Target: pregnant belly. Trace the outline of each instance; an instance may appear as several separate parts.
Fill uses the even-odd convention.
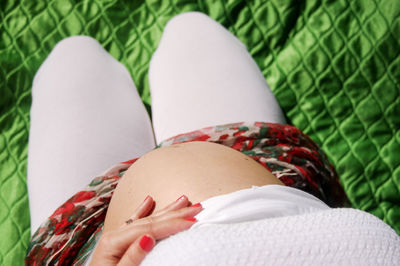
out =
[[[188,143],[178,144],[154,150],[143,156],[131,166],[121,179],[115,191],[108,210],[105,222],[105,231],[118,227],[131,216],[133,212],[142,202],[147,195],[151,195],[156,202],[155,211],[164,207],[184,194],[194,203],[200,202],[212,197],[251,187],[252,185],[261,186],[269,184],[284,185],[274,175],[254,160],[238,151],[222,145],[208,142],[190,142]]]

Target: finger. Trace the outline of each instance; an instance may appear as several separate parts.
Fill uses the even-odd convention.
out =
[[[130,226],[125,227],[121,230],[115,232],[111,235],[103,235],[105,239],[103,242],[108,243],[108,249],[111,250],[114,256],[121,257],[129,247],[131,243],[135,241],[140,235],[149,234],[153,236],[157,240],[165,239],[164,238],[190,228],[196,221],[193,216],[200,212],[201,208],[196,208],[200,210],[195,210],[195,208],[188,207],[183,209],[193,209],[185,212],[181,212],[181,217],[171,217],[167,219],[160,217],[153,218],[152,216],[137,220]],[[174,212],[180,212],[180,210]]]
[[[183,195],[182,196],[162,209],[154,213],[153,216],[159,216],[164,214],[169,211],[173,211],[176,210],[189,206],[190,202],[187,197],[188,196]]]
[[[142,262],[145,257],[151,250],[154,246],[155,242],[154,238],[150,235],[144,235],[140,237],[132,244],[130,246],[125,253],[121,259],[118,264],[118,266],[138,265]]]
[[[155,207],[155,202],[152,198],[151,196],[147,196],[143,202],[127,220],[122,226],[124,226],[128,225],[132,222],[136,220],[141,218],[146,217],[151,214]]]
[[[166,212],[163,216],[159,216],[161,217],[161,220],[166,219],[180,218],[184,218],[193,217],[202,211],[203,209],[202,205],[199,203],[183,208],[172,211]]]
[[[135,224],[139,225],[144,224],[161,222],[161,221],[173,219],[178,218],[186,218],[193,217],[203,210],[202,205],[199,203],[196,204],[189,207],[182,208],[177,210],[173,210],[166,212],[161,215],[154,215],[154,214],[148,217],[141,219],[135,221]]]
[[[158,222],[139,225],[138,226],[142,227],[141,231],[150,234],[157,240],[161,240],[167,237],[188,229],[197,221],[194,217],[184,217],[186,218],[180,217],[182,218],[173,218],[166,220],[162,220]]]
[[[143,209],[138,214],[136,217],[136,219],[138,219],[149,216],[154,211],[156,203],[151,196],[149,196],[145,198]]]

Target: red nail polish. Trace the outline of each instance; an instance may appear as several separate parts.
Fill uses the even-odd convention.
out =
[[[197,219],[193,217],[188,217],[190,218],[185,218],[185,220],[193,222],[196,222],[197,220]]]
[[[154,245],[154,244],[153,240],[149,237],[145,235],[141,238],[141,239],[139,243],[140,247],[145,251],[147,252],[151,251]]]
[[[185,195],[183,195],[176,200],[176,201],[183,200],[185,197]]]
[[[201,203],[196,203],[196,204],[189,206],[192,207],[202,207]]]
[[[147,196],[143,202],[147,201],[150,197],[148,194]]]

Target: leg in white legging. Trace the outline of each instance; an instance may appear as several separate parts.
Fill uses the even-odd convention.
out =
[[[286,123],[284,116],[262,73],[242,43],[228,31],[215,21],[203,14],[195,12],[191,12],[176,16],[166,26],[159,46],[151,61],[149,74],[152,103],[153,125],[157,143],[169,137],[179,134],[209,126],[242,121],[259,121],[279,123]]]
[[[32,90],[31,125],[29,143],[28,170],[28,184],[32,232],[60,205],[75,193],[83,188],[95,177],[114,164],[142,155],[154,148],[155,142],[149,117],[127,70],[111,56],[92,38],[80,36],[65,39],[56,46],[39,70],[35,77]]]

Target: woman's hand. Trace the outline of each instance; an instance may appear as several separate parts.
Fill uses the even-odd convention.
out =
[[[198,214],[202,209],[200,204],[192,205],[186,196],[183,196],[163,209],[151,215],[155,206],[155,202],[149,195],[131,217],[118,229],[104,233],[100,239],[92,260],[91,265],[139,265],[149,251],[153,248],[156,240],[160,240],[189,228],[194,224],[195,220],[194,216]]]

